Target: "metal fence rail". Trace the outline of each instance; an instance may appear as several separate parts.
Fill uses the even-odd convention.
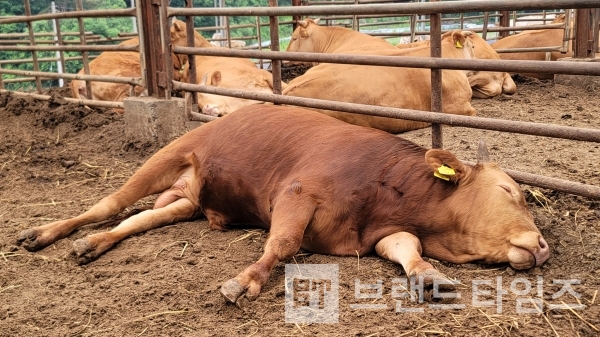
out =
[[[343,63],[391,66],[432,68],[432,110],[440,111],[441,93],[441,81],[436,69],[454,69],[494,71],[533,72],[592,75],[600,75],[600,65],[577,63],[564,64],[534,61],[470,60],[436,58],[436,49],[440,50],[440,41],[441,21],[439,13],[455,13],[467,11],[495,11],[555,8],[592,8],[598,5],[597,1],[584,1],[562,0],[522,2],[511,0],[501,2],[472,1],[466,2],[439,2],[379,5],[327,6],[292,8],[189,8],[184,9],[168,8],[168,15],[200,16],[229,15],[245,16],[256,15],[265,16],[335,14],[361,15],[399,13],[413,14],[426,13],[438,13],[430,16],[431,44],[431,58],[387,57],[335,54],[299,53],[286,53],[240,50],[211,50],[186,47],[175,47],[174,52],[192,55],[205,55],[235,57],[253,57],[269,59],[273,61],[283,60],[304,61],[327,63]],[[441,113],[382,107],[251,92],[247,92],[207,86],[202,86],[173,81],[171,84],[174,89],[237,97],[269,102],[364,114],[429,122],[434,126],[442,124],[526,134],[586,141],[600,142],[600,130],[556,126],[543,124],[511,121],[445,114]],[[519,182],[584,196],[600,200],[600,187],[541,176],[507,169],[507,173]],[[441,147],[442,140],[441,129],[432,129],[432,145]],[[273,83],[281,83],[281,74],[277,71],[273,71]],[[201,117],[203,121],[211,119],[189,111],[187,115]],[[272,44],[279,42],[272,38]]]
[[[600,76],[600,63],[595,62],[585,63],[580,62],[568,63],[537,61],[525,61],[478,59],[458,59],[397,56],[392,57],[384,56],[345,54],[330,54],[295,52],[283,52],[206,48],[180,47],[175,46],[173,49],[175,53],[191,55],[200,55],[230,57],[255,58],[309,62],[349,64],[419,68],[489,71],[550,73],[581,75],[591,75]]]
[[[277,16],[342,14],[353,15],[388,14],[398,13],[407,14],[437,13],[450,14],[454,13],[523,10],[539,10],[550,8],[595,8],[599,5],[597,0],[532,0],[528,1],[516,0],[506,0],[502,1],[457,1],[441,2],[389,4],[342,6],[283,7],[240,7],[218,8],[182,8],[168,7],[168,16],[245,16]]]

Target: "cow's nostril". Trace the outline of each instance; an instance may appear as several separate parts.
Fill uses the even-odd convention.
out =
[[[545,249],[548,247],[547,243],[544,239],[544,238],[540,236],[539,241],[540,248],[544,250]]]

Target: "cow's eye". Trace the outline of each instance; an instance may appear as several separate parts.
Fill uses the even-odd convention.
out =
[[[510,187],[506,185],[498,185],[507,192],[512,195],[512,191]]]

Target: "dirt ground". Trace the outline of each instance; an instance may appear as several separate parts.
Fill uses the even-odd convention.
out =
[[[69,91],[54,89],[49,93],[58,97],[50,103],[2,95],[0,99],[0,291],[0,336],[258,336],[317,335],[340,336],[600,336],[600,235],[600,201],[523,185],[538,226],[551,247],[551,257],[543,266],[525,271],[515,271],[505,265],[457,265],[430,260],[439,270],[461,282],[452,298],[440,299],[426,291],[424,303],[412,302],[393,292],[394,278],[406,277],[400,267],[375,256],[335,257],[304,253],[296,255],[291,264],[333,264],[339,266],[339,323],[285,323],[284,263],[277,266],[260,297],[243,311],[225,302],[219,293],[220,285],[259,258],[267,233],[257,230],[208,231],[206,221],[180,223],[130,237],[90,264],[78,266],[70,254],[72,242],[89,234],[107,230],[106,226],[87,226],[39,252],[30,253],[14,244],[18,231],[79,214],[123,184],[157,148],[141,149],[124,141],[124,117],[105,110],[92,110],[61,103],[59,96]],[[486,138],[493,158],[503,167],[600,186],[599,144],[452,127],[444,128],[445,147],[462,159],[474,161],[478,139]],[[518,94],[473,102],[479,116],[600,129],[599,94],[546,82],[518,78]],[[357,284],[375,284],[381,279],[383,295],[365,299]],[[427,147],[431,142],[428,128],[407,133],[403,136]],[[357,308],[355,304],[378,304],[374,309]],[[135,207],[152,205],[152,198],[139,202]],[[534,303],[544,311],[536,314]],[[404,307],[418,312],[401,312]]]

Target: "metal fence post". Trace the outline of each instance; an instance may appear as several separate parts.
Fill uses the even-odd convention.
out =
[[[431,57],[441,58],[441,13],[430,13],[430,39]],[[442,69],[431,69],[431,111],[436,112],[442,112]],[[442,124],[432,124],[432,148],[443,148],[443,141]]]
[[[269,16],[270,27],[271,49],[273,51],[280,51],[279,40],[279,31],[278,16]],[[282,94],[281,83],[281,61],[272,59],[271,62],[272,66],[273,86],[273,93],[278,94]],[[269,0],[269,7],[277,7],[277,0]]]
[[[35,46],[35,37],[32,22],[28,20],[27,24],[29,33],[30,43],[31,46]],[[34,50],[31,51],[32,55],[34,71],[39,71],[39,66],[37,54],[38,53]],[[31,16],[31,9],[29,0],[24,0],[25,11],[27,16]],[[41,94],[42,90],[41,79],[38,77],[36,77],[36,84],[37,92]]]

